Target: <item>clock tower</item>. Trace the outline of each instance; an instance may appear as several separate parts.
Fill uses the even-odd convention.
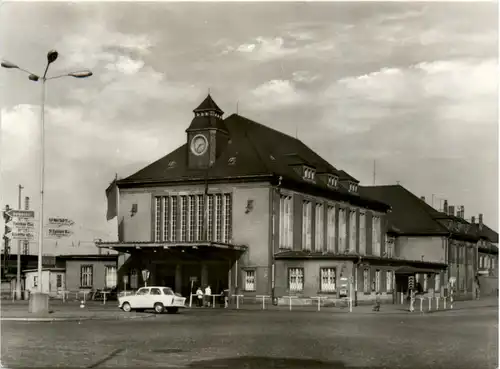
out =
[[[190,125],[186,131],[187,135],[187,145],[188,167],[191,169],[205,169],[213,165],[226,146],[229,139],[229,134],[222,118],[224,113],[213,100],[209,94],[204,101],[193,111],[195,115]]]

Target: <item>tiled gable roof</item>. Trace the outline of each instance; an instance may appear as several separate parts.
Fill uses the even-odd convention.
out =
[[[484,223],[482,229],[479,229],[479,224],[476,223],[471,225],[476,229],[479,234],[481,238],[487,239],[489,241],[493,243],[498,243],[499,236],[498,233],[486,225]]]
[[[315,168],[318,173],[329,173],[339,176],[348,174],[337,169],[317,154],[301,141],[288,135],[234,113],[223,121],[229,136],[229,142],[212,167],[206,170],[190,169],[187,164],[187,145],[185,144],[164,157],[158,160],[125,179],[118,181],[119,186],[143,183],[165,182],[207,178],[212,179],[219,179],[258,176],[281,176],[283,180],[298,183],[304,183],[302,176],[291,163],[300,161]],[[315,187],[322,190],[333,192],[318,176],[314,184],[308,183],[308,187]],[[359,197],[358,202],[363,200],[360,196],[351,194],[340,185],[335,192],[349,199]],[[380,208],[388,209],[388,206],[377,201],[368,200],[368,202]]]
[[[478,239],[478,235],[474,228],[471,224],[464,219],[441,212],[435,209],[424,201],[400,185],[387,185],[385,186],[367,186],[360,187],[360,193],[368,197],[385,202],[392,206],[392,211],[388,215],[389,225],[394,233],[421,235],[440,235],[451,234],[453,237],[461,239]],[[464,227],[458,228],[453,227],[457,223],[461,223]]]

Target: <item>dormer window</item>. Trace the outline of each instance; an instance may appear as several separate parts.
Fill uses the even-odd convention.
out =
[[[336,187],[338,182],[338,178],[337,177],[332,175],[328,175],[327,185],[330,187]]]
[[[349,192],[357,192],[357,186],[358,188],[357,184],[353,183],[354,182],[349,182]]]
[[[311,168],[307,167],[304,167],[304,173],[303,175],[304,179],[308,180],[313,181],[315,177],[315,170]]]

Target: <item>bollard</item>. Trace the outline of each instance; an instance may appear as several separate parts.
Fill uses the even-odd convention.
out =
[[[423,299],[424,298],[420,297],[420,312],[423,312]]]
[[[352,312],[352,308],[353,304],[352,305],[352,300],[350,297],[348,300],[349,308],[349,312],[353,313]]]
[[[262,309],[265,310],[265,300],[266,298],[270,298],[270,296],[264,295],[260,295],[255,297],[260,298],[258,297],[262,298]]]
[[[429,297],[429,311],[431,311],[431,307],[432,297]]]
[[[447,306],[446,302],[447,298],[445,297],[443,297],[444,304],[444,308],[446,311]]]
[[[80,308],[84,308],[85,307],[85,303],[84,300],[81,300],[80,304]]]
[[[400,299],[401,301],[401,305],[405,304],[404,303],[404,294],[402,293],[400,293],[401,299]]]
[[[104,306],[106,303],[106,296],[107,292],[102,293],[104,294],[103,303]]]
[[[439,310],[439,297],[436,297],[436,310]]]
[[[317,299],[318,301],[318,311],[320,311],[321,304],[321,300],[323,297],[318,296],[316,297],[312,297],[312,299]]]
[[[453,309],[453,296],[450,296],[450,309]]]

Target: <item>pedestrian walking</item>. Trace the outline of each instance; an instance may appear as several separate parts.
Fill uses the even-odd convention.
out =
[[[410,289],[409,294],[410,292],[410,306],[409,311],[412,312],[414,311],[415,295],[415,291],[414,289]]]
[[[203,307],[203,292],[201,288],[201,286],[200,285],[197,289],[196,293],[197,297],[197,303],[199,307]]]
[[[374,308],[373,306],[373,311],[380,311],[381,303],[381,301],[380,292],[376,292],[375,303]]]
[[[212,294],[210,285],[207,285],[206,289],[205,287],[205,292],[206,306],[209,307],[210,307],[211,303],[210,304],[210,299]]]
[[[476,275],[475,279],[476,287],[476,299],[479,300],[480,298],[480,284],[478,276]]]

